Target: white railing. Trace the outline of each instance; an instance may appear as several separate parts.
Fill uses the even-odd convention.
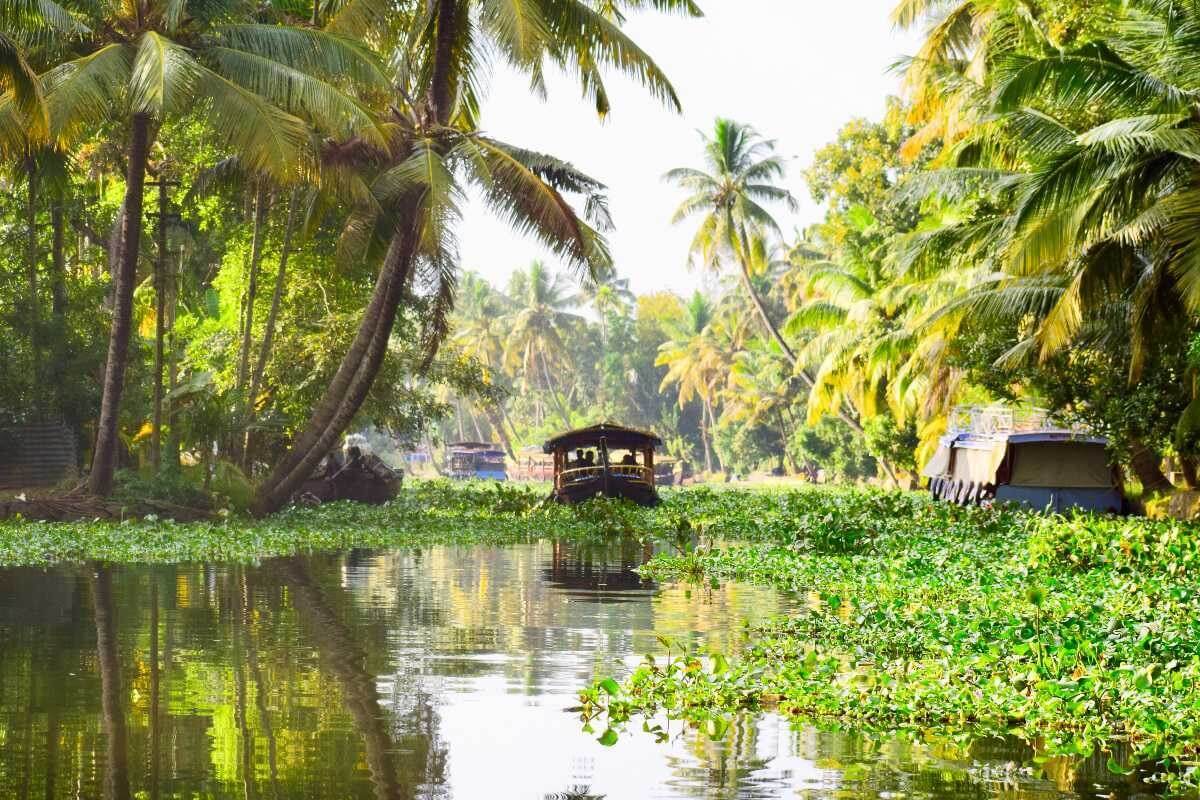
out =
[[[1045,409],[1030,406],[1013,408],[1008,406],[997,405],[987,407],[973,406],[957,407],[951,412],[948,423],[948,432],[955,434],[967,434],[979,436],[987,436],[1017,433],[1050,432],[1068,432],[1085,434],[1089,431],[1080,424],[1068,425],[1054,418],[1051,412]]]

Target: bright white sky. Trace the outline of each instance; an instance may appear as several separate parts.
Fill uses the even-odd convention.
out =
[[[674,84],[684,106],[681,116],[668,112],[627,80],[614,76],[608,81],[613,111],[604,123],[566,78],[552,81],[547,101],[535,97],[524,80],[506,70],[495,75],[483,111],[483,128],[498,139],[561,157],[609,185],[609,203],[617,229],[608,235],[619,272],[639,294],[666,289],[682,294],[702,285],[702,277],[687,270],[686,254],[694,226],[669,226],[669,217],[681,198],[679,190],[662,182],[661,175],[675,166],[700,166],[698,129],[710,130],[714,117],[726,116],[755,126],[764,136],[778,140],[780,154],[792,160],[787,185],[804,204],[796,217],[781,210],[777,218],[786,232],[820,218],[800,175],[817,149],[834,138],[839,127],[854,117],[880,118],[886,96],[897,92],[898,78],[889,69],[898,58],[915,50],[916,35],[894,31],[887,18],[895,0],[698,0],[708,16],[700,21],[646,13],[628,21],[627,32],[658,61]],[[502,287],[513,270],[539,258],[557,267],[557,261],[533,240],[519,236],[494,219],[480,203],[470,203],[460,232],[462,263]]]

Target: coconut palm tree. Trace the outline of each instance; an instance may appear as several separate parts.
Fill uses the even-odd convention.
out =
[[[607,345],[609,334],[608,316],[615,313],[620,314],[628,311],[636,302],[636,298],[630,287],[629,279],[618,277],[614,270],[591,281],[584,281],[578,294],[577,301],[580,305],[589,307],[596,313],[599,323],[602,346]]]
[[[458,264],[452,234],[462,196],[461,179],[477,185],[492,210],[520,232],[530,233],[568,263],[586,273],[598,274],[611,264],[601,236],[583,217],[604,225],[602,185],[558,159],[496,141],[477,130],[480,89],[476,71],[497,56],[529,76],[535,89],[542,90],[545,64],[554,64],[576,79],[602,115],[610,108],[602,73],[612,68],[632,77],[671,108],[679,108],[675,92],[657,65],[610,19],[583,0],[541,0],[520,4],[498,4],[475,0],[440,0],[422,5],[407,40],[394,57],[399,67],[389,121],[392,137],[386,151],[364,154],[378,172],[373,187],[378,203],[353,219],[351,239],[373,244],[383,256],[375,287],[355,338],[310,419],[257,494],[255,508],[260,514],[279,508],[344,431],[363,402],[379,370],[399,307],[414,282],[425,286],[428,308],[425,341],[430,359],[448,330],[447,318],[453,306]],[[385,19],[396,16],[391,0],[350,0],[340,12],[361,20],[372,15]],[[651,6],[688,13],[688,4],[673,0],[659,0]],[[583,197],[585,214],[580,216],[563,197],[565,193]],[[632,0],[614,4],[615,9],[643,6]]]
[[[504,368],[504,356],[510,331],[505,317],[511,310],[511,301],[493,288],[475,273],[466,273],[461,283],[458,303],[455,314],[456,319],[454,341],[464,354],[476,359],[486,368],[489,381],[508,387],[508,377]],[[517,457],[505,425],[508,419],[503,400],[493,402],[484,400],[482,409],[493,429],[498,433],[510,457]]]
[[[975,134],[979,140],[1002,141],[1013,156],[998,164],[985,161],[932,174],[924,183],[947,198],[961,198],[967,190],[989,198],[985,209],[923,236],[915,249],[947,254],[951,269],[968,269],[972,262],[989,266],[991,273],[937,311],[933,319],[944,331],[967,317],[991,319],[1023,330],[1021,342],[1002,358],[1009,364],[1047,359],[1068,347],[1094,339],[1099,321],[1106,320],[1103,335],[1121,337],[1130,347],[1129,378],[1133,384],[1164,336],[1179,336],[1200,309],[1200,268],[1194,254],[1200,251],[1200,176],[1195,157],[1200,136],[1193,109],[1200,83],[1192,66],[1200,38],[1200,13],[1193,6],[1151,0],[1128,3],[1124,18],[1107,38],[1048,58],[1011,56],[994,89],[993,122]],[[1146,486],[1167,487],[1148,444],[1137,442],[1133,464]]]
[[[89,489],[100,495],[110,492],[118,445],[118,420],[131,327],[132,297],[142,229],[142,198],[148,155],[160,127],[167,119],[201,109],[216,138],[250,167],[288,184],[302,177],[316,161],[309,124],[332,136],[357,137],[383,145],[383,136],[369,112],[338,85],[349,79],[367,89],[388,85],[380,64],[365,48],[343,38],[318,31],[264,24],[255,17],[239,16],[230,4],[181,0],[108,0],[86,6],[73,18],[81,30],[78,49],[85,54],[59,64],[40,77],[49,113],[50,135],[63,147],[103,123],[117,122],[127,130],[125,192],[114,254],[113,316]],[[0,104],[0,131],[11,130],[18,111]],[[30,5],[48,22],[53,18],[40,3]]]
[[[533,388],[538,386],[551,396],[560,415],[567,426],[571,426],[571,419],[561,398],[553,374],[555,370],[562,371],[569,365],[570,339],[581,318],[572,311],[576,303],[569,281],[560,273],[552,273],[540,262],[534,262],[518,285],[521,291],[513,299],[517,307],[506,320],[509,332],[505,360],[511,370],[519,369],[526,387]]]
[[[715,123],[712,137],[704,137],[704,158],[706,171],[692,168],[678,168],[668,172],[664,178],[690,193],[673,214],[672,223],[677,224],[695,215],[702,219],[690,246],[689,260],[712,271],[720,271],[726,259],[732,258],[738,267],[743,290],[754,305],[765,335],[774,340],[791,362],[795,363],[795,355],[769,314],[765,304],[752,284],[755,238],[779,233],[779,227],[771,213],[763,204],[781,203],[794,210],[797,204],[790,192],[775,184],[785,173],[784,163],[775,153],[775,142],[762,138],[751,126],[720,118]]]
[[[660,347],[655,366],[667,366],[668,370],[661,383],[660,390],[664,391],[671,386],[676,386],[681,409],[694,399],[699,401],[702,406],[700,431],[704,453],[706,471],[711,473],[714,468],[714,453],[711,443],[712,430],[715,426],[714,404],[729,372],[728,360],[733,350],[729,345],[725,329],[718,325],[714,304],[697,290],[686,306],[683,319],[669,329],[671,338]]]

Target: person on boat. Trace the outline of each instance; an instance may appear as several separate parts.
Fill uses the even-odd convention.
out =
[[[622,466],[637,466],[637,457],[634,451],[631,450],[624,456],[620,462]]]
[[[574,461],[568,461],[567,468],[572,469],[582,468],[585,464],[585,456],[583,448],[577,448],[575,452],[576,457]]]
[[[590,468],[595,467],[595,454],[593,450],[588,450],[585,455],[584,460],[583,466]]]

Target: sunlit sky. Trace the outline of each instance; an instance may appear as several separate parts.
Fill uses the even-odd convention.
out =
[[[614,75],[609,82],[613,112],[603,123],[571,83],[562,77],[552,80],[546,101],[534,96],[525,80],[505,69],[494,74],[483,112],[483,127],[497,139],[558,155],[607,184],[616,229],[608,236],[618,270],[639,294],[665,289],[685,294],[702,285],[703,277],[688,270],[685,256],[695,226],[671,227],[669,217],[681,198],[679,190],[662,182],[663,173],[676,166],[700,165],[700,129],[709,130],[717,115],[748,123],[779,143],[779,152],[789,160],[788,186],[804,204],[797,215],[779,209],[778,217],[785,232],[818,220],[820,211],[811,201],[800,174],[818,148],[832,139],[843,124],[856,116],[880,117],[888,94],[896,93],[899,79],[890,69],[900,56],[913,53],[916,34],[894,31],[887,17],[896,0],[698,0],[707,17],[696,20],[646,13],[630,19],[626,31],[663,66],[682,100],[683,114],[674,114],[652,100],[636,85]],[[558,267],[557,260],[532,239],[514,234],[477,202],[469,204],[459,233],[464,267],[480,272],[494,284],[504,285],[512,271],[538,258]]]

